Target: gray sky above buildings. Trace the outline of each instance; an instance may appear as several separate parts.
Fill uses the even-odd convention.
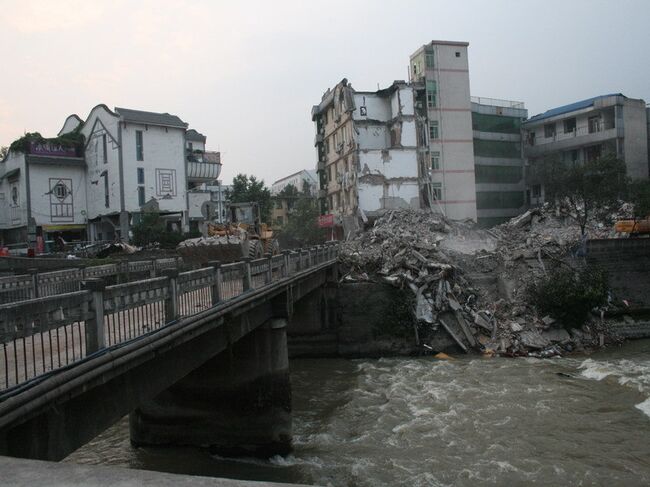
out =
[[[7,145],[25,131],[38,131],[47,136],[56,135],[66,116],[74,112],[84,118],[97,103],[175,114],[208,137],[208,149],[222,150],[223,180],[228,184],[239,171],[260,176],[270,185],[274,180],[315,164],[314,131],[310,116],[311,106],[318,103],[323,92],[346,76],[356,89],[373,90],[407,77],[408,57],[415,49],[433,39],[469,41],[471,95],[524,101],[531,116],[552,107],[601,94],[617,92],[650,101],[650,28],[650,1],[549,0],[541,1],[338,1],[198,1],[0,0],[0,145]]]

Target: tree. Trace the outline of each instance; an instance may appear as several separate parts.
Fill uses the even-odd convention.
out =
[[[529,301],[534,304],[541,313],[548,314],[559,320],[564,327],[569,328],[580,327],[587,321],[590,311],[606,302],[608,287],[607,275],[602,270],[592,267],[584,267],[578,270],[568,267],[558,267],[542,280],[533,284],[527,288]]]
[[[621,196],[626,193],[625,163],[609,153],[602,157],[582,163],[566,163],[555,157],[543,161],[540,170],[540,177],[544,185],[547,201],[551,200],[567,203],[584,236],[587,222],[594,211],[601,207],[616,203]]]
[[[645,218],[650,217],[650,180],[634,180],[630,182],[630,199],[634,206],[634,214],[635,218]]]
[[[318,244],[324,242],[324,234],[322,229],[318,227],[317,221],[319,214],[318,206],[316,201],[311,195],[308,188],[303,188],[303,192],[299,193],[291,184],[283,189],[287,189],[290,185],[294,190],[289,190],[289,194],[297,194],[293,211],[289,217],[287,223],[281,230],[281,237],[284,241],[292,246],[302,246]]]
[[[0,146],[0,160],[2,160],[5,158],[9,151],[9,147],[5,146]]]
[[[141,214],[140,221],[132,226],[131,230],[133,234],[132,243],[138,246],[145,246],[155,244],[159,244],[162,249],[174,249],[184,238],[183,234],[179,232],[167,231],[165,224],[157,212],[146,212]]]
[[[232,189],[227,191],[226,196],[228,200],[233,203],[256,202],[260,209],[261,222],[269,222],[271,210],[271,196],[270,191],[265,185],[263,180],[259,180],[254,176],[249,176],[241,173],[233,178]]]

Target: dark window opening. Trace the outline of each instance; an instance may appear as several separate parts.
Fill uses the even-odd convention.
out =
[[[139,186],[138,189],[138,203],[140,207],[144,206],[145,204],[145,189],[143,186]]]
[[[556,134],[556,127],[555,123],[551,123],[549,124],[545,124],[544,126],[544,130],[545,138],[554,138]]]
[[[137,184],[144,184],[144,168],[139,167],[138,169],[137,167]]]
[[[455,55],[458,59],[461,55],[459,51],[456,51],[455,54]]]
[[[576,118],[571,118],[564,120],[564,133],[572,133],[576,131]]]
[[[141,131],[136,131],[136,157],[137,161],[143,161],[143,132]]]
[[[106,134],[103,134],[102,137],[103,157],[103,163],[105,164],[108,162],[107,157],[107,138]]]

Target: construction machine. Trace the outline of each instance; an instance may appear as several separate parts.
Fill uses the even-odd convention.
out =
[[[650,215],[644,219],[636,219],[622,220],[616,221],[615,226],[615,231],[619,234],[626,234],[629,236],[650,235]]]
[[[259,258],[268,253],[274,255],[279,254],[280,250],[278,242],[274,237],[273,232],[266,223],[261,222],[259,205],[255,202],[245,202],[228,204],[225,223],[206,222],[202,231],[203,237],[185,240],[178,245],[177,250],[187,264],[203,264],[210,261],[231,262],[239,260],[245,257]]]

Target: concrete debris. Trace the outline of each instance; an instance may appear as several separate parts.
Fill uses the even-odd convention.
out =
[[[464,353],[472,350],[510,356],[552,356],[598,344],[598,332],[587,328],[570,335],[554,318],[547,316],[540,317],[527,300],[526,291],[530,284],[546,275],[549,263],[572,254],[581,243],[579,227],[565,209],[546,206],[534,209],[490,230],[479,229],[471,222],[452,221],[439,214],[424,210],[402,209],[393,210],[376,219],[370,227],[350,240],[342,243],[339,259],[347,273],[344,279],[382,281],[401,289],[409,289],[413,294],[413,308],[419,339],[425,349],[434,343],[433,333],[447,333]],[[590,238],[606,238],[612,226],[593,219],[586,227]],[[623,206],[605,217],[613,222],[630,211]],[[605,342],[615,340],[605,332]]]

